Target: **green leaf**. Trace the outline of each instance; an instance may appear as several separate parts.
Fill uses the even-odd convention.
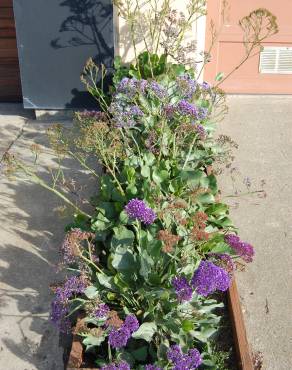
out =
[[[224,75],[224,73],[222,72],[220,72],[216,75],[215,80],[216,81],[221,81],[223,79]]]
[[[141,175],[146,178],[150,178],[150,168],[147,166],[142,166],[141,169]]]
[[[134,257],[132,253],[128,248],[129,247],[118,246],[115,250],[113,254],[112,265],[117,271],[128,271],[126,272],[135,271],[136,269],[136,262]]]
[[[115,227],[113,230],[114,230],[114,236],[112,237],[111,244],[112,249],[114,249],[118,247],[119,246],[125,246],[129,247],[132,246],[134,239],[134,233],[130,230],[128,229],[124,226],[120,225],[119,227]]]
[[[90,334],[85,338],[84,337],[83,344],[88,348],[86,348],[87,350],[95,346],[99,346],[105,339],[105,335],[104,335],[97,337],[94,336]]]
[[[182,329],[186,332],[188,332],[194,329],[194,325],[192,321],[188,320],[184,320],[182,323]]]
[[[140,275],[147,279],[150,272],[151,272],[151,268],[154,264],[154,262],[147,252],[148,251],[143,250],[139,257],[141,266],[139,271]]]
[[[147,358],[148,353],[147,346],[143,346],[143,347],[136,349],[138,350],[131,351],[131,355],[138,361],[140,361],[144,362]]]
[[[85,294],[87,298],[92,299],[98,296],[98,291],[96,287],[94,286],[89,286],[85,289],[84,294]]]
[[[143,339],[148,342],[150,342],[151,341],[153,336],[157,330],[157,327],[155,323],[153,322],[146,322],[148,323],[143,323],[136,332],[133,333],[132,336],[135,339]]]
[[[111,277],[101,273],[97,273],[97,278],[100,284],[101,285],[107,288],[112,290],[116,290],[113,277]]]
[[[162,170],[154,169],[152,177],[153,177],[153,181],[157,184],[159,184],[165,181],[169,178],[169,174],[167,170]]]

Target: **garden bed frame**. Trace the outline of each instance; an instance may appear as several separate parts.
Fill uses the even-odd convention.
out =
[[[228,303],[228,309],[230,316],[233,332],[233,336],[234,344],[236,351],[237,358],[236,360],[238,369],[243,370],[254,370],[253,363],[249,346],[247,339],[243,316],[240,301],[237,285],[235,279],[233,279],[232,283],[227,293]],[[83,361],[83,347],[77,335],[74,335],[73,338],[72,345],[66,370],[79,370]],[[84,370],[98,370],[95,368],[81,368]]]

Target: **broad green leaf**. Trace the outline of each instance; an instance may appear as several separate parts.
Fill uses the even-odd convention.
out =
[[[87,298],[92,299],[98,296],[98,291],[96,287],[94,286],[89,286],[85,289],[84,294],[85,294]]]
[[[182,329],[186,332],[188,332],[194,329],[194,325],[192,321],[188,320],[184,320],[182,323]]]
[[[129,247],[118,246],[113,253],[112,266],[118,271],[135,271],[137,266],[136,267],[136,262],[134,257],[132,253],[128,248]]]
[[[116,290],[113,277],[111,277],[101,273],[97,273],[97,277],[100,284],[101,285],[107,288],[112,290]]]
[[[133,333],[132,336],[135,339],[143,339],[148,342],[150,342],[151,341],[153,336],[157,330],[157,327],[155,323],[153,322],[146,322],[148,323],[143,323],[136,332]]]
[[[112,238],[111,243],[111,247],[114,249],[118,247],[119,246],[125,246],[129,247],[132,246],[134,239],[134,233],[130,230],[128,229],[124,226],[120,225],[119,227],[115,227],[114,230],[114,235]]]
[[[148,353],[147,346],[143,346],[133,351],[131,351],[131,355],[138,361],[143,362],[146,360]]]
[[[89,334],[88,336],[83,339],[83,343],[87,348],[88,349],[95,346],[99,346],[105,339],[105,335],[102,335],[98,337],[92,336],[94,335]]]
[[[169,178],[169,174],[167,170],[161,170],[155,169],[152,174],[153,180],[156,184],[159,184],[163,182]]]

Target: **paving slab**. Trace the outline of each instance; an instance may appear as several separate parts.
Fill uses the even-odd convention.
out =
[[[68,217],[60,218],[55,210],[64,204],[53,194],[32,183],[18,180],[9,181],[2,175],[0,179],[0,198],[1,202],[0,215],[0,326],[1,330],[0,341],[0,369],[13,370],[63,370],[63,349],[59,342],[59,334],[48,320],[52,295],[48,285],[61,278],[57,273],[57,267],[59,256],[59,248],[64,236],[64,227],[69,221]],[[38,143],[42,150],[39,170],[43,177],[48,178],[48,167],[56,167],[56,161],[48,146],[45,132],[49,124],[31,120],[31,116],[16,106],[0,106],[0,121],[1,135],[0,140],[1,156],[8,147],[10,152],[18,154],[24,160],[31,161],[32,157],[29,148],[32,143]],[[77,166],[68,160],[65,164],[65,172],[70,173],[71,178],[80,180],[90,186],[89,176]],[[72,125],[71,121],[62,123],[68,126]],[[97,185],[92,183],[93,188]]]
[[[239,290],[242,302],[248,337],[253,350],[262,352],[264,359],[263,368],[269,370],[288,370],[292,368],[292,212],[292,96],[228,96],[229,113],[220,126],[220,131],[231,136],[240,146],[235,153],[236,159],[233,167],[239,169],[238,182],[237,188],[240,182],[242,193],[246,190],[242,180],[246,177],[250,178],[253,190],[260,189],[260,181],[265,179],[267,196],[264,200],[253,197],[232,198],[231,214],[243,240],[249,241],[255,246],[256,254],[254,262],[248,266],[245,272],[238,274]],[[234,194],[233,183],[228,175],[220,179],[223,196]],[[235,204],[239,201],[239,207]]]

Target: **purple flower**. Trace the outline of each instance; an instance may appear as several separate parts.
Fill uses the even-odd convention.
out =
[[[192,286],[193,286],[197,293],[203,296],[207,296],[217,290],[221,291],[225,291],[229,288],[230,282],[230,277],[228,273],[223,269],[208,261],[201,261],[199,267],[195,272],[191,281]]]
[[[208,115],[208,109],[204,107],[199,107],[198,117],[200,120],[204,120]]]
[[[131,336],[131,332],[127,328],[122,326],[121,328],[117,329],[112,329],[109,334],[109,343],[112,347],[117,348],[125,347],[127,344],[128,340]]]
[[[173,370],[188,370],[197,369],[200,365],[202,363],[202,359],[200,354],[198,350],[196,349],[190,349],[187,354],[184,354],[181,349],[178,345],[174,345],[172,346],[171,346],[167,353],[167,357],[174,365]]]
[[[112,329],[109,334],[109,342],[112,347],[117,348],[125,347],[127,344],[128,340],[131,336],[133,332],[137,331],[139,327],[139,323],[135,315],[128,315],[125,320],[122,326],[118,329]]]
[[[174,288],[177,295],[178,300],[181,301],[187,301],[191,300],[192,296],[192,289],[187,280],[185,277],[174,277],[172,280],[172,284]]]
[[[211,88],[210,84],[204,81],[201,85],[201,88],[204,90],[209,90]]]
[[[195,126],[197,132],[200,138],[203,139],[206,137],[206,131],[204,127],[200,124],[199,124]]]
[[[158,366],[151,364],[149,364],[145,366],[145,370],[163,370],[159,367],[156,367]]]
[[[148,90],[152,91],[158,98],[163,99],[165,96],[166,98],[167,93],[166,89],[155,81],[151,81],[149,85]]]
[[[230,246],[244,261],[248,262],[252,262],[254,254],[255,254],[253,246],[246,242],[241,241],[240,239],[237,235],[233,234],[229,234],[225,235],[225,242],[230,245]]]
[[[151,224],[155,221],[156,217],[155,213],[151,208],[147,207],[144,201],[136,198],[131,200],[130,200],[128,204],[126,205],[125,210],[127,214],[130,218],[137,219],[147,225]]]
[[[186,75],[179,76],[177,79],[177,83],[178,87],[181,92],[182,95],[186,98],[191,98],[195,92],[197,87],[197,81],[192,79],[191,78],[189,75],[185,74]]]
[[[130,366],[127,362],[123,361],[122,362],[114,364],[113,362],[113,364],[109,364],[102,367],[101,370],[130,370]]]
[[[94,316],[98,318],[106,318],[109,312],[110,312],[110,308],[106,304],[102,303],[101,304],[100,303],[94,313]]]
[[[125,320],[123,326],[127,328],[130,332],[131,333],[132,333],[138,330],[139,327],[139,323],[135,315],[128,315]]]
[[[55,297],[51,305],[51,309],[50,320],[59,327],[60,332],[67,332],[67,330],[70,326],[70,322],[66,317],[69,311],[69,300],[73,295],[83,293],[86,287],[83,277],[72,276],[66,281],[62,287],[58,287],[55,292]]]
[[[136,125],[136,119],[139,117],[143,116],[143,113],[139,107],[140,106],[128,104],[123,101],[115,99],[111,104],[109,108],[109,112],[112,114],[114,123],[115,122],[116,127],[132,127]]]
[[[192,116],[193,118],[197,119],[198,117],[199,112],[198,108],[194,105],[185,100],[181,100],[177,105],[177,111],[182,115]]]

